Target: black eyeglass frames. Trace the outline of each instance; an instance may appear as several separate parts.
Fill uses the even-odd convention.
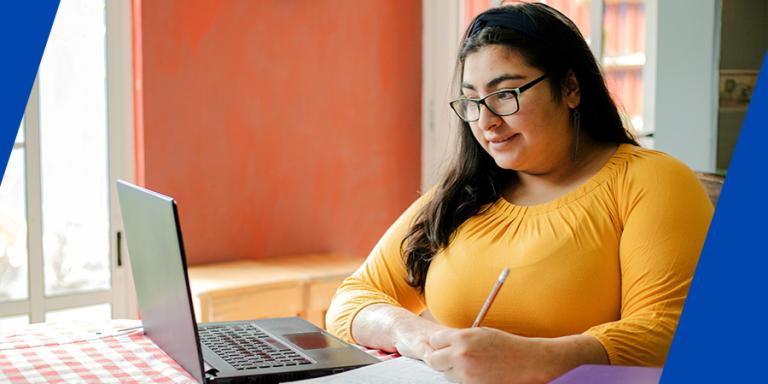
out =
[[[484,104],[489,111],[498,116],[506,116],[514,114],[519,111],[519,97],[522,92],[533,87],[547,77],[547,73],[517,88],[500,90],[491,93],[482,98],[460,98],[450,102],[450,106],[455,113],[465,122],[474,122],[479,120],[480,114],[480,106]]]

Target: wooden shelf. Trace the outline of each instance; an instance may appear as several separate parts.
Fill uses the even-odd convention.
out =
[[[330,254],[316,254],[251,261],[237,261],[195,266],[188,268],[191,289],[197,319],[201,322],[228,321],[287,316],[300,316],[324,329],[325,314],[333,296],[340,283],[363,263],[363,259],[332,253]]]

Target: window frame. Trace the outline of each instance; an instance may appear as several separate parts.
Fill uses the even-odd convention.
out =
[[[130,2],[118,0],[105,0],[107,96],[107,168],[109,184],[110,266],[110,289],[52,296],[45,296],[44,266],[42,242],[42,216],[39,76],[35,78],[20,129],[24,129],[24,141],[14,143],[14,149],[23,147],[25,164],[28,274],[28,294],[26,299],[0,302],[0,318],[27,315],[30,323],[44,322],[46,312],[109,303],[112,309],[112,318],[136,318],[137,308],[125,245],[121,244],[120,254],[124,255],[118,264],[117,234],[122,231],[122,220],[120,216],[115,183],[116,178],[135,181],[132,46],[132,18]]]

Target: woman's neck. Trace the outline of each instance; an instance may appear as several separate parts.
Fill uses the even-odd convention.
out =
[[[601,143],[585,138],[581,142],[580,147],[575,157],[570,154],[557,162],[550,170],[545,172],[529,173],[522,171],[517,171],[515,176],[504,189],[503,195],[505,199],[512,203],[520,205],[532,205],[545,203],[556,199],[577,188],[591,178],[604,166],[617,150],[618,145],[614,143]]]

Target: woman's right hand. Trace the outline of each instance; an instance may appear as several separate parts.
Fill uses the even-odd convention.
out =
[[[375,348],[390,352],[396,352],[403,356],[422,360],[432,349],[429,343],[429,339],[432,333],[448,328],[438,323],[416,315],[403,308],[387,304],[373,304],[360,311],[353,321],[352,328],[353,337],[357,343],[370,348]]]

